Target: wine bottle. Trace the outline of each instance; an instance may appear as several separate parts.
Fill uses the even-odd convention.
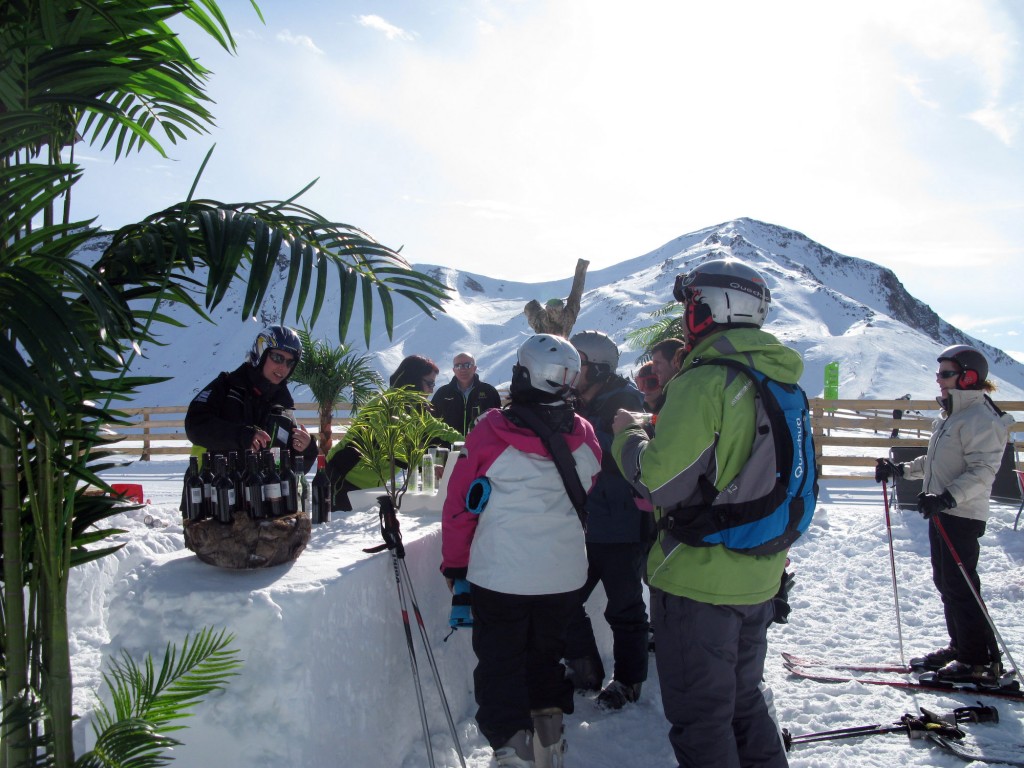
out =
[[[223,524],[231,524],[233,520],[233,514],[235,506],[234,486],[227,472],[226,457],[219,454],[215,459],[215,474],[213,486],[214,491],[213,495],[215,512],[214,519]]]
[[[288,449],[281,449],[281,463],[280,476],[281,494],[283,501],[283,514],[293,514],[297,512],[298,508],[296,477],[292,464],[290,453]]]
[[[242,481],[242,469],[238,452],[234,451],[228,453],[228,476],[233,485],[235,502],[232,510],[232,514],[237,511],[241,511],[245,509],[244,493],[244,485]]]
[[[202,467],[200,471],[200,478],[202,482],[203,496],[202,518],[213,517],[213,484],[214,476],[210,462],[210,451],[204,451],[202,461]]]
[[[245,489],[245,500],[247,512],[252,519],[259,519],[266,516],[263,501],[263,478],[258,465],[256,454],[251,450],[246,452],[246,468],[243,478]]]
[[[190,456],[188,469],[186,473],[184,485],[185,507],[185,518],[190,521],[195,521],[202,518],[203,506],[203,482],[199,475],[198,457]]]
[[[321,524],[330,522],[331,498],[331,490],[325,469],[326,465],[326,457],[322,454],[317,456],[317,470],[311,485],[311,520],[313,524]]]
[[[293,471],[296,478],[296,491],[298,508],[306,515],[310,516],[310,486],[303,468],[304,461],[301,454],[296,453],[293,457]]]
[[[262,452],[263,464],[263,497],[266,513],[269,517],[278,517],[282,515],[283,511],[280,476],[276,468],[273,453],[266,449]]]

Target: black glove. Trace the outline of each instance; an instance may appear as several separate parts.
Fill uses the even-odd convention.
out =
[[[781,624],[788,623],[788,616],[792,609],[788,600],[788,594],[795,580],[795,575],[785,570],[781,579],[780,587],[772,602],[772,606],[774,610],[773,622]]]
[[[876,459],[875,480],[878,483],[885,483],[890,481],[894,478],[902,478],[904,473],[902,464],[895,464],[888,459],[882,458]]]
[[[926,520],[936,513],[945,511],[956,506],[956,502],[947,490],[940,495],[925,493],[918,494],[918,510]]]

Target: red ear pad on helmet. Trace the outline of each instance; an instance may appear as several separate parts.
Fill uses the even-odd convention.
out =
[[[962,374],[958,378],[958,387],[962,389],[967,389],[974,386],[978,383],[978,375],[976,371],[969,369],[965,369]]]

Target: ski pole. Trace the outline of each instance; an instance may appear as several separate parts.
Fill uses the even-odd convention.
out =
[[[462,768],[467,768],[458,736],[456,727],[433,653],[429,643],[429,637],[416,598],[411,577],[409,573],[407,564],[404,559],[400,559],[400,564],[406,580],[413,610],[427,659],[433,675],[446,718],[450,733]]]
[[[903,637],[902,634],[901,619],[895,565],[893,540],[891,526],[890,508],[887,483],[883,481],[882,486],[888,542],[895,610],[901,664],[906,667]]]
[[[970,590],[981,610],[1000,647],[1005,654],[1009,663],[1011,664],[1018,679],[1024,684],[1024,677],[1012,657],[1007,646],[993,621],[981,596],[971,579],[963,563],[939,518],[938,513],[930,518],[936,527],[965,580]]]
[[[413,640],[406,597],[400,572],[400,563],[403,559],[399,557],[396,549],[392,549],[391,553],[404,628],[411,664],[413,680],[427,755],[430,768],[436,767],[431,744],[425,704]]]
[[[930,717],[928,713],[921,717],[907,713],[898,721],[890,725],[875,724],[788,737],[788,732],[784,733],[784,742],[788,749],[794,746],[859,737],[892,733],[905,733],[911,739],[922,738],[930,733],[952,739],[962,739],[966,734],[953,723]]]

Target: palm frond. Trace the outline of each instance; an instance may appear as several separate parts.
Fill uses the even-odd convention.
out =
[[[112,698],[113,712],[101,701],[97,709],[94,727],[97,739],[96,747],[75,762],[82,768],[96,766],[118,766],[122,768],[150,768],[167,764],[171,759],[162,753],[179,742],[166,734],[185,727],[177,721],[191,715],[187,710],[212,692],[223,689],[227,681],[241,665],[237,650],[230,648],[235,636],[205,627],[195,637],[185,636],[180,653],[173,644],[168,643],[161,666],[157,673],[152,657],[148,655],[140,665],[123,652],[120,660],[111,659],[112,670],[102,676]]]

